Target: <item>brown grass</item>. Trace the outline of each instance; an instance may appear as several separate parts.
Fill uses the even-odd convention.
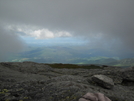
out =
[[[102,69],[104,68],[96,65],[83,65],[69,64],[64,64],[60,63],[57,63],[53,64],[45,64],[51,66],[52,68],[56,68],[60,69],[64,68],[71,69],[79,69],[77,68],[86,69]]]

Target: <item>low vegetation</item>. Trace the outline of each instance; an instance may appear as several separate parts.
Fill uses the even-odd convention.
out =
[[[48,65],[52,67],[52,68],[56,68],[60,69],[64,68],[71,69],[76,69],[80,68],[85,69],[102,69],[104,68],[96,65],[84,65],[70,64],[64,64],[58,63],[60,64],[56,63],[54,64],[46,64]]]

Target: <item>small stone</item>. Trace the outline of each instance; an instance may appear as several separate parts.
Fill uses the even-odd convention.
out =
[[[96,83],[103,87],[104,88],[110,89],[113,88],[114,84],[113,80],[110,78],[104,75],[94,75],[93,77],[92,75],[92,80]]]

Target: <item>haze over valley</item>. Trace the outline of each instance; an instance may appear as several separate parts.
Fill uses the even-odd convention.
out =
[[[14,1],[5,1],[1,0],[0,3],[0,62],[14,62],[31,61],[43,63],[59,63],[82,64],[102,64],[118,66],[133,66],[134,60],[134,39],[133,41],[134,35],[134,11],[133,0],[120,0],[116,1],[98,0],[88,0],[80,1],[82,0],[64,1],[58,0],[54,1],[46,0],[42,0]]]

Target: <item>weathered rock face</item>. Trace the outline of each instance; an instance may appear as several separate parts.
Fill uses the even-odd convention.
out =
[[[105,88],[106,88],[110,89],[114,87],[114,83],[112,79],[104,75],[93,75],[92,80],[101,86]]]
[[[25,62],[23,63],[0,63],[0,101],[4,101],[6,100],[13,101],[17,101],[21,100],[26,101],[77,101],[84,95],[88,92],[94,93],[96,92],[100,92],[104,94],[108,97],[113,101],[134,101],[134,95],[133,72],[133,68],[131,69],[124,69],[113,67],[109,67],[94,69],[93,68],[87,69],[56,69],[44,64],[35,63],[31,62]]]

